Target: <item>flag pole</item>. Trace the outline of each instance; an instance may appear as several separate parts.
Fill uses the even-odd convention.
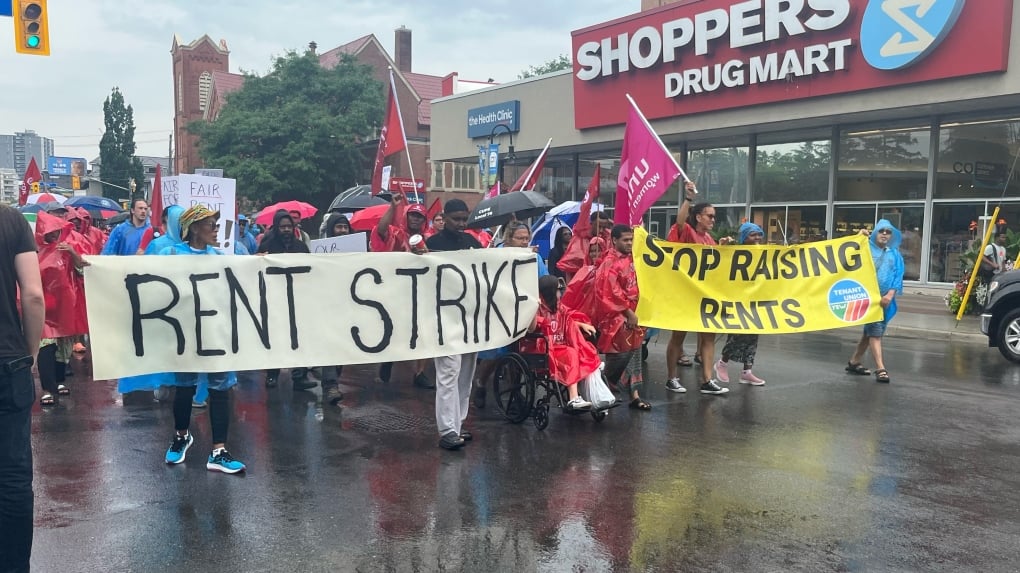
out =
[[[685,182],[689,180],[686,173],[679,164],[676,159],[663,142],[660,137],[650,124],[630,94],[625,94],[627,99],[635,110],[647,129],[653,136],[662,149],[670,158],[681,175]]]
[[[531,178],[538,164],[540,159],[546,154],[548,149],[551,144],[552,138],[549,138],[545,146],[540,154],[532,164],[524,180],[526,184]],[[523,185],[521,191],[524,191]]]
[[[413,164],[411,158],[409,146],[407,142],[406,131],[399,102],[396,91],[392,66],[389,70],[391,89],[391,97],[393,98],[401,126],[401,132],[404,139],[404,148],[408,161],[412,184],[415,194],[416,202],[421,204],[421,198],[419,194],[416,181],[413,170]]]

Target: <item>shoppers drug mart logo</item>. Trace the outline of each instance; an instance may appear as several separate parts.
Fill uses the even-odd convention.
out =
[[[924,59],[948,36],[964,7],[965,0],[871,0],[866,8],[861,25],[861,49],[866,60],[872,67],[882,70],[895,70],[904,68]]]
[[[830,288],[828,296],[829,306],[835,316],[846,323],[854,323],[860,321],[866,314],[871,305],[870,296],[864,286],[856,280],[845,279],[837,282]]]

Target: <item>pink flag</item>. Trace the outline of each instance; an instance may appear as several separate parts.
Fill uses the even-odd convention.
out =
[[[632,99],[628,96],[631,107],[625,130],[618,181],[614,217],[614,223],[634,226],[641,224],[643,215],[658,199],[677,178],[684,175],[683,171],[649,124]]]
[[[500,195],[501,191],[500,181],[497,181],[490,189],[485,195],[485,199],[490,199]]]
[[[540,154],[525,173],[523,173],[507,192],[524,191],[533,191],[537,185],[541,177],[548,150],[551,144],[552,139],[550,138]]]

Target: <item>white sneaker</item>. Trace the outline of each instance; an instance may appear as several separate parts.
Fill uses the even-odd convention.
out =
[[[766,381],[755,376],[751,370],[743,370],[739,380],[741,384],[748,384],[754,386],[762,386],[766,384]]]
[[[586,410],[592,408],[592,403],[585,400],[579,396],[571,400],[567,403],[567,408],[573,410]]]

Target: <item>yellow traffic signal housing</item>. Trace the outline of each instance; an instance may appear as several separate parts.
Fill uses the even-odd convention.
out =
[[[40,183],[38,182],[32,182],[31,185],[31,192],[32,194],[36,194],[40,193]]]
[[[48,29],[48,16],[46,0],[14,0],[14,21],[16,49],[18,53],[24,54],[46,56],[50,56],[50,49]]]

